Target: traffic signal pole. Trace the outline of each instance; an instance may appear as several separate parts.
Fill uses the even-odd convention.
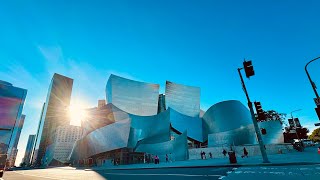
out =
[[[263,160],[263,163],[270,163],[270,161],[268,159],[265,147],[263,142],[261,133],[255,116],[253,107],[252,102],[251,102],[249,97],[248,92],[245,85],[241,72],[241,70],[244,68],[238,68],[238,70],[242,85],[244,91],[247,98],[248,104],[248,106],[250,110],[251,116],[253,123],[256,134],[258,141],[259,145]]]

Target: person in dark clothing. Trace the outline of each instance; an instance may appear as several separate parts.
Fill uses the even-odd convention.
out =
[[[227,153],[228,152],[224,149],[223,148],[223,152],[222,152],[225,157],[226,157]]]
[[[168,154],[166,154],[166,163],[170,162],[169,161]]]
[[[203,158],[206,159],[206,154],[207,153],[203,152]]]
[[[212,159],[212,153],[210,151],[209,154],[210,159]]]
[[[244,146],[243,152],[244,154],[240,157],[244,158],[242,157],[247,157],[248,159],[248,152]]]

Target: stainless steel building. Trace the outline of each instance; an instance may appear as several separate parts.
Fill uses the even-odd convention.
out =
[[[166,81],[165,97],[166,107],[167,109],[170,108],[186,116],[195,117],[199,118],[200,112],[200,88],[196,87],[188,86],[175,83],[168,81]]]
[[[156,115],[158,110],[158,106],[159,86],[158,84],[153,84],[135,81],[124,78],[114,75],[110,75],[109,79],[106,86],[106,95],[107,103],[111,103],[122,110],[131,114],[143,116],[147,116]]]
[[[134,159],[138,160],[142,158],[146,159],[146,155],[157,155],[161,160],[165,160],[165,156],[169,154],[176,160],[184,160],[188,159],[188,143],[201,144],[208,144],[208,147],[252,144],[256,144],[256,138],[249,110],[240,102],[235,100],[226,101],[218,103],[209,108],[206,112],[200,110],[200,88],[176,84],[168,81],[166,83],[166,94],[158,94],[159,86],[130,80],[113,75],[111,75],[108,81],[106,88],[107,104],[88,110],[89,117],[82,124],[87,133],[83,138],[77,141],[70,156],[70,160],[74,163],[89,160],[94,161],[98,164],[104,164],[108,162],[132,163]],[[262,127],[265,127],[270,134],[264,139],[271,143],[282,142],[274,139],[280,136],[281,127],[268,124],[258,124]]]

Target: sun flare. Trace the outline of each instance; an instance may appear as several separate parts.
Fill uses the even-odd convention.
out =
[[[69,106],[69,110],[70,124],[72,125],[81,126],[81,122],[87,117],[87,114],[85,109],[83,105],[79,104],[76,104]]]

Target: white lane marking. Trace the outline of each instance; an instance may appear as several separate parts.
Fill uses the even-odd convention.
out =
[[[61,180],[61,178],[56,178],[45,176],[32,175],[24,173],[16,172],[14,170],[14,174],[15,173],[22,175],[34,177],[44,178],[48,179]]]
[[[196,177],[206,176],[215,177],[220,177],[223,175],[199,175],[183,174],[137,174],[121,173],[105,173],[103,174],[112,175],[120,175],[135,176],[181,176]]]
[[[226,176],[222,176],[218,179],[220,180],[224,179]]]

